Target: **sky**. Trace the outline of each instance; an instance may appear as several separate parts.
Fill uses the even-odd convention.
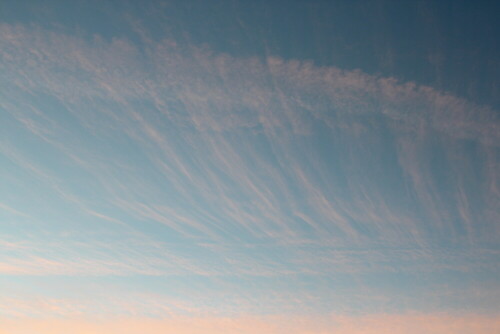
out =
[[[254,1],[232,0],[210,1],[58,1],[0,1],[0,334],[117,333],[311,333],[363,334],[383,333],[478,334],[500,332],[500,76],[498,4],[492,1],[303,1]]]

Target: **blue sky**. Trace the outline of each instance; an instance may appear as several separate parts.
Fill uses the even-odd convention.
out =
[[[44,321],[48,332],[64,331],[58,321],[73,321],[82,333],[103,331],[98,321],[139,321],[145,329],[153,321],[161,321],[151,332],[170,326],[180,333],[222,332],[228,318],[243,333],[252,322],[263,326],[262,332],[290,332],[287,324],[298,318],[305,319],[293,331],[358,333],[365,322],[379,332],[405,331],[397,324],[429,323],[431,333],[458,332],[445,323],[469,324],[465,331],[480,333],[498,327],[499,306],[500,132],[495,7],[491,2],[291,1],[150,2],[5,2],[0,6],[0,185],[0,315],[7,325],[0,332],[20,333],[35,321]],[[183,319],[199,319],[199,327],[183,323]]]

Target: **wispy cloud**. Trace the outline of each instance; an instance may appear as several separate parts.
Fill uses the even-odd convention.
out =
[[[498,238],[499,164],[500,123],[496,111],[429,87],[306,62],[270,57],[266,59],[238,58],[197,46],[181,47],[171,40],[155,41],[144,36],[145,53],[127,39],[80,38],[35,27],[0,24],[0,72],[6,79],[0,83],[0,112],[2,116],[0,154],[6,162],[2,180],[16,186],[12,192],[0,192],[0,209],[22,218],[32,217],[33,223],[8,228],[16,230],[0,244],[11,250],[1,258],[0,272],[9,275],[163,276],[188,275],[218,278],[296,277],[293,287],[302,288],[300,277],[320,281],[344,273],[360,279],[368,272],[473,272],[498,271],[498,251],[492,246]],[[80,235],[81,239],[72,239],[58,232]],[[305,287],[303,296],[318,292]],[[47,233],[33,238],[42,229]]]

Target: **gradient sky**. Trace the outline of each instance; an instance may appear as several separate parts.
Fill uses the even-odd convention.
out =
[[[498,5],[493,1],[77,1],[5,1],[0,1],[0,334],[47,333],[339,333],[500,333],[500,67]]]

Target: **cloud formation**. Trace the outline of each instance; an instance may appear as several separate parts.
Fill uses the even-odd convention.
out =
[[[270,294],[269,313],[290,304],[326,310],[336,308],[332,295],[346,301],[345,308],[353,307],[346,299],[353,290],[366,291],[373,300],[397,296],[397,287],[386,290],[372,278],[389,273],[403,286],[415,272],[425,276],[416,291],[437,291],[444,286],[452,291],[466,290],[469,296],[476,292],[473,282],[498,273],[499,165],[500,122],[496,111],[429,87],[332,67],[319,67],[310,62],[277,58],[239,58],[198,46],[182,46],[171,40],[153,40],[143,33],[142,48],[125,38],[106,39],[100,36],[73,36],[33,26],[0,24],[0,72],[5,79],[0,84],[0,112],[2,117],[0,151],[4,172],[1,180],[15,191],[0,194],[0,211],[9,223],[3,235],[0,273],[12,276],[124,276],[197,277],[210,278],[199,288],[205,292],[233,280],[233,289],[221,290],[229,294],[253,283],[253,289],[236,296],[257,308],[260,301],[251,294]],[[465,275],[465,288],[434,277],[433,273]],[[411,306],[398,306],[418,309],[419,296],[409,296]],[[453,297],[441,296],[446,308],[453,308]],[[284,290],[284,279],[296,291],[293,297]],[[360,331],[362,327],[346,327],[345,333]],[[493,295],[497,288],[485,279]],[[487,307],[475,299],[477,309]],[[391,304],[387,300],[370,306]],[[436,329],[447,321],[438,320]],[[199,308],[210,308],[209,302]]]

